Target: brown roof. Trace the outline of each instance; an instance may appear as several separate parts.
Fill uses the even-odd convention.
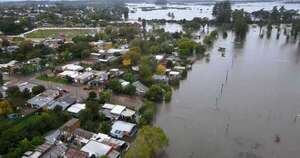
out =
[[[79,122],[79,119],[73,118],[72,119],[68,121],[63,125],[59,128],[62,130],[65,130],[67,128],[71,128],[72,127]]]
[[[91,139],[94,134],[95,133],[90,132],[80,128],[78,128],[74,130],[73,134],[80,137],[87,139]]]
[[[73,148],[69,148],[64,155],[64,157],[69,158],[88,158],[89,154],[87,152],[81,151],[78,150]]]

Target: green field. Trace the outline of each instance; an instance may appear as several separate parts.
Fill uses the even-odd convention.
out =
[[[81,35],[93,34],[97,32],[97,29],[42,29],[29,33],[24,36],[27,38],[56,38],[60,36],[60,35],[64,35],[65,38],[70,39],[71,39],[76,36]]]

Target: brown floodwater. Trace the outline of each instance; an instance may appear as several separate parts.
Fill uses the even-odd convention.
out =
[[[193,65],[193,69],[189,73],[187,79],[181,82],[180,88],[174,91],[172,101],[168,104],[162,105],[158,113],[154,124],[164,129],[170,140],[170,144],[162,158],[296,158],[300,157],[300,118],[295,122],[295,116],[300,113],[300,45],[296,42],[291,40],[287,42],[283,32],[278,40],[276,38],[276,30],[274,30],[269,40],[266,36],[263,39],[259,38],[259,28],[251,28],[244,42],[235,42],[234,36],[231,32],[226,40],[219,38],[209,52],[211,54],[209,63],[204,59],[199,60]],[[226,52],[225,57],[222,57],[220,52],[218,52],[218,47],[226,47]]]

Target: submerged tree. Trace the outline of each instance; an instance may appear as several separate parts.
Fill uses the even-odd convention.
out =
[[[227,0],[225,1],[218,2],[214,5],[213,9],[213,13],[212,13],[215,18],[216,18],[216,22],[220,24],[225,23],[230,23],[231,19],[231,12],[232,14],[231,6],[231,2]]]
[[[241,38],[245,37],[246,34],[248,30],[248,22],[250,18],[248,14],[242,9],[240,10],[236,10],[234,11],[232,16],[233,18],[233,25],[234,31],[237,37]]]

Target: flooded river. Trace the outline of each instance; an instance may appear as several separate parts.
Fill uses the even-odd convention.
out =
[[[220,38],[209,52],[211,55],[209,63],[204,59],[195,63],[186,80],[182,81],[179,89],[174,91],[172,102],[166,105],[162,105],[155,122],[156,125],[162,127],[166,132],[170,139],[170,145],[167,149],[163,158],[294,158],[299,157],[300,145],[300,117],[295,123],[295,116],[300,113],[300,45],[293,42],[287,42],[283,33],[277,41],[275,29],[270,38],[259,39],[259,28],[251,28],[244,42],[238,43],[234,42],[234,37],[231,33],[226,40]],[[226,56],[224,57],[217,51],[218,47],[226,47]]]
[[[184,19],[188,20],[192,20],[195,17],[205,17],[212,18],[212,11],[213,5],[209,5],[193,4],[180,5],[170,4],[166,6],[160,6],[152,4],[142,3],[131,3],[127,4],[130,10],[129,17],[130,20],[135,20],[139,19],[139,18],[148,20],[157,19],[163,19],[172,20],[170,19],[179,20]],[[232,8],[235,9],[243,9],[246,11],[251,12],[256,11],[262,9],[267,10],[271,10],[275,5],[279,8],[284,5],[286,9],[300,9],[300,4],[288,4],[277,2],[263,2],[259,3],[238,3],[233,5]],[[174,14],[174,18],[168,16],[169,12]],[[143,8],[150,9],[148,10],[143,10]]]

